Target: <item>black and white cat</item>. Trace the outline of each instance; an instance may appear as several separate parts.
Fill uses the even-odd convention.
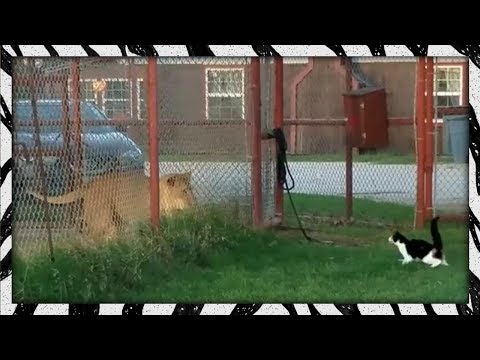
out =
[[[403,259],[399,259],[404,265],[413,261],[420,261],[433,267],[437,267],[441,264],[446,266],[448,265],[443,250],[443,243],[438,228],[438,221],[439,217],[435,217],[431,221],[430,229],[433,242],[433,245],[424,240],[416,239],[408,239],[399,232],[397,230],[393,235],[389,237],[388,242],[395,244],[403,257]]]

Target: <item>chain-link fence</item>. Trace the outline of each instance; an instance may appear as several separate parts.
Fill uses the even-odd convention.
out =
[[[276,209],[275,198],[277,179],[276,154],[276,144],[274,139],[266,140],[264,139],[261,143],[262,175],[262,214],[264,226],[274,225],[277,214],[275,213],[281,209]],[[273,129],[275,126],[275,117],[282,114],[275,115],[275,108],[279,106],[278,101],[276,82],[283,83],[282,78],[282,74],[275,74],[275,64],[273,58],[262,58],[260,64],[261,78],[260,82],[261,98],[261,127],[263,132]]]
[[[159,176],[166,185],[190,183],[193,194],[182,204],[167,197],[160,185],[160,210],[194,202],[197,209],[214,205],[248,224],[262,221],[264,225],[275,224],[284,207],[285,223],[297,223],[289,201],[282,190],[277,192],[276,142],[260,136],[273,128],[283,128],[288,146],[288,167],[294,179],[293,199],[302,219],[328,217],[412,223],[420,208],[423,219],[427,218],[430,197],[434,213],[451,213],[454,208],[463,209],[467,196],[460,190],[466,188],[467,164],[455,160],[458,128],[449,115],[467,114],[466,62],[443,65],[436,59],[435,97],[428,100],[428,80],[419,75],[418,59],[398,58],[285,58],[282,63],[272,58],[156,58],[154,79],[147,70],[147,58],[108,59],[20,58],[15,60],[13,82],[14,156],[14,225],[15,245],[28,251],[48,248],[48,237],[54,245],[76,238],[92,238],[92,232],[106,239],[119,229],[121,233],[134,218],[150,216],[150,161],[158,155]],[[158,150],[150,153],[149,119],[156,115]],[[418,186],[427,179],[429,156],[433,165],[432,189]],[[435,118],[432,128],[418,120]],[[431,103],[432,115],[424,109]],[[436,150],[428,155],[428,146]],[[287,175],[287,186],[293,185]],[[182,175],[169,179],[170,174]]]
[[[126,59],[29,59],[17,60],[14,65],[13,97],[14,101],[15,171],[14,183],[15,209],[14,230],[15,246],[28,253],[47,248],[49,237],[54,245],[79,239],[109,238],[123,232],[133,220],[148,220],[150,213],[150,160],[150,144],[155,135],[149,136],[149,119],[156,115],[157,127],[160,210],[186,206],[197,210],[214,206],[248,224],[253,224],[253,204],[257,201],[265,224],[274,218],[274,187],[275,181],[274,142],[256,140],[261,149],[255,154],[253,137],[260,134],[261,128],[271,128],[273,120],[272,89],[273,59],[261,59],[258,80],[251,71],[252,65],[249,58],[157,58],[154,78],[147,70],[147,60],[142,58]],[[260,195],[254,193],[255,185],[252,177],[258,165]],[[252,99],[252,88],[259,90],[258,104]],[[256,110],[259,116],[257,127],[253,118]],[[181,187],[176,191],[167,187],[175,184]]]
[[[248,110],[250,87],[250,67],[246,58],[160,58],[157,63],[158,83],[159,153],[159,166],[160,174],[175,172],[179,173],[190,172],[192,177],[192,184],[198,204],[215,204],[222,207],[224,211],[234,213],[246,221],[250,221],[251,194],[250,185]]]
[[[415,213],[417,172],[415,130],[416,60],[392,59],[379,60],[370,58],[309,58],[300,65],[285,64],[285,130],[289,144],[289,165],[295,180],[295,187],[292,191],[299,208],[307,219],[312,215],[337,218],[350,217],[371,221],[379,220],[388,223],[405,222],[412,225]],[[346,161],[350,147],[352,152],[351,169]],[[347,141],[351,129],[351,144]]]
[[[290,60],[286,58],[284,62],[284,130],[288,146],[288,165],[293,180],[287,177],[288,186],[293,188],[290,193],[301,218],[305,220],[309,215],[341,217],[345,215],[345,121],[342,95],[345,91],[346,81],[345,68],[340,58],[307,58]],[[289,199],[285,198],[284,205],[287,224],[297,224]]]
[[[468,60],[461,58],[451,58],[445,59],[433,58],[433,115],[433,144],[433,167],[432,192],[433,214],[445,217],[465,217],[468,211],[468,155],[469,133],[468,82]]]
[[[417,148],[416,127],[416,86],[417,82],[415,58],[408,59],[394,58],[387,61],[371,61],[367,58],[357,58],[350,61],[352,84],[352,90],[346,101],[347,116],[352,123],[357,122],[353,125],[352,144],[352,176],[353,216],[371,219],[379,219],[386,223],[402,223],[413,226],[417,199],[417,180],[418,176],[416,146]]]
[[[294,199],[304,219],[326,217],[346,217],[377,222],[422,226],[426,220],[435,214],[444,215],[464,213],[467,201],[468,111],[468,62],[461,58],[435,59],[436,67],[428,68],[425,58],[370,58],[305,58],[302,64],[286,63],[284,67],[285,111],[284,127],[289,145],[290,169],[295,180]],[[286,202],[287,220],[293,221],[293,213]],[[436,89],[433,88],[433,72],[436,76]],[[455,153],[459,154],[461,160],[455,161]]]
[[[436,214],[446,219],[465,214],[467,208],[468,148],[468,62],[465,58],[368,58],[305,58],[302,64],[286,63],[285,68],[285,130],[289,144],[289,160],[296,187],[292,190],[303,218],[307,219],[314,215],[333,217],[351,217],[371,221],[412,224],[419,227]],[[293,214],[286,204],[285,210],[291,219]]]
[[[13,226],[15,245],[19,251],[30,253],[36,250],[46,250],[49,239],[54,245],[72,241],[80,235],[96,230],[108,237],[109,230],[120,225],[120,220],[116,219],[110,208],[112,202],[129,198],[133,189],[126,187],[122,188],[119,179],[127,173],[142,176],[144,172],[143,165],[149,148],[139,146],[139,139],[146,139],[146,124],[137,121],[135,90],[135,78],[144,76],[144,65],[138,66],[127,60],[109,59],[98,60],[51,58],[20,58],[15,60],[13,68],[14,167],[13,172],[14,219]],[[137,134],[135,140],[129,133]],[[128,206],[137,206],[134,202]],[[83,191],[87,186],[89,191]]]

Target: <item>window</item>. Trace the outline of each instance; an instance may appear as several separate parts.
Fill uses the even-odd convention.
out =
[[[131,116],[131,96],[130,81],[127,79],[104,79],[106,82],[106,88],[103,94],[103,110],[108,117],[111,118],[115,117],[117,115],[126,115]]]
[[[434,77],[435,87],[434,95],[435,97],[435,104],[440,107],[445,107],[462,106],[462,66],[437,66]]]
[[[98,96],[96,92],[94,90],[94,85],[93,85],[96,80],[92,79],[81,79],[80,82],[80,98],[83,102],[84,101],[92,102],[96,104],[98,103]],[[71,79],[69,79],[68,84],[68,88],[70,98],[72,95]]]
[[[116,115],[125,115],[130,116],[132,112],[131,105],[131,88],[129,79],[80,79],[80,94],[82,100],[97,104],[105,113],[110,119]],[[101,80],[104,81],[106,85],[104,91],[97,92],[94,88],[96,82]],[[71,94],[71,80],[69,80],[69,90]]]
[[[220,69],[206,69],[206,116],[208,120],[243,120],[245,115],[244,102],[244,73],[243,69],[222,68]]]
[[[90,79],[86,80],[81,80],[80,87],[80,91],[81,99],[85,101],[94,102],[92,103],[97,103],[97,94],[94,90],[93,83],[94,85],[94,80]]]
[[[146,90],[145,88],[146,84],[145,84],[143,79],[137,79],[137,108],[138,118],[143,120],[147,119],[146,104]]]

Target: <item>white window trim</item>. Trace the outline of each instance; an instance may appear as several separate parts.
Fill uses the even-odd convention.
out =
[[[140,91],[142,85],[143,87],[144,79],[142,78],[137,78],[136,88],[137,100],[137,118],[140,119],[141,119],[141,102]],[[146,99],[143,99],[144,102],[146,102]],[[143,119],[143,120],[147,120],[145,119]],[[145,104],[146,106],[146,103]]]
[[[436,83],[437,79],[435,75],[434,82],[434,90],[433,95],[434,97],[439,96],[459,96],[459,105],[457,106],[463,106],[463,70],[464,72],[463,66],[459,65],[436,65],[435,64],[434,69],[436,75],[437,70],[440,69],[459,69],[460,71],[460,79],[459,77],[460,85],[460,91],[453,92],[447,91],[435,92],[436,87]],[[444,106],[447,107],[449,106]]]
[[[105,105],[106,101],[112,101],[125,102],[130,101],[130,114],[127,114],[131,117],[133,113],[132,101],[132,92],[131,87],[132,89],[132,83],[131,79],[125,78],[105,78],[101,79],[104,80],[107,84],[107,89],[108,87],[108,83],[109,81],[128,82],[129,84],[129,94],[130,98],[122,98],[118,99],[112,98],[107,98],[104,92],[104,96],[102,98],[102,104],[101,104],[103,113],[106,113]]]
[[[98,102],[98,93],[94,93],[95,98],[87,98],[83,99],[84,101],[91,102],[93,101],[96,105]],[[97,80],[95,79],[80,79],[80,83],[83,83],[88,82],[92,83]],[[72,79],[68,79],[68,93],[71,94],[72,90],[71,85]]]
[[[208,97],[241,97],[242,101],[242,120],[245,120],[245,71],[243,68],[233,67],[225,68],[207,67],[205,70],[205,116],[206,120],[210,120],[208,113]],[[224,72],[230,71],[230,72],[234,71],[241,72],[242,78],[242,93],[209,93],[208,88],[208,75],[209,71],[226,71]]]

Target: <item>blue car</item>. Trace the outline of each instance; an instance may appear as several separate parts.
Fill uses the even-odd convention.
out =
[[[81,148],[83,160],[82,167],[79,172],[83,177],[83,181],[88,181],[97,176],[114,171],[136,171],[144,169],[144,156],[138,145],[123,132],[117,129],[110,120],[95,104],[88,102],[80,102],[81,122],[94,120],[96,124],[82,125],[81,138]],[[48,150],[42,158],[45,167],[48,195],[57,195],[68,191],[69,187],[67,180],[74,169],[74,164],[67,160],[67,156],[61,156],[65,154],[64,129],[64,110],[61,100],[37,100],[37,114],[39,121],[49,123],[40,127],[40,140],[42,149]],[[35,149],[35,129],[32,117],[32,102],[27,100],[14,101],[13,107],[14,129],[14,146],[18,148],[16,159],[16,177],[15,182],[19,181],[23,182],[22,187],[31,185],[40,190],[40,175],[31,151]],[[73,133],[73,106],[70,102],[70,128]],[[71,153],[75,154],[75,145],[72,136],[69,142]]]

